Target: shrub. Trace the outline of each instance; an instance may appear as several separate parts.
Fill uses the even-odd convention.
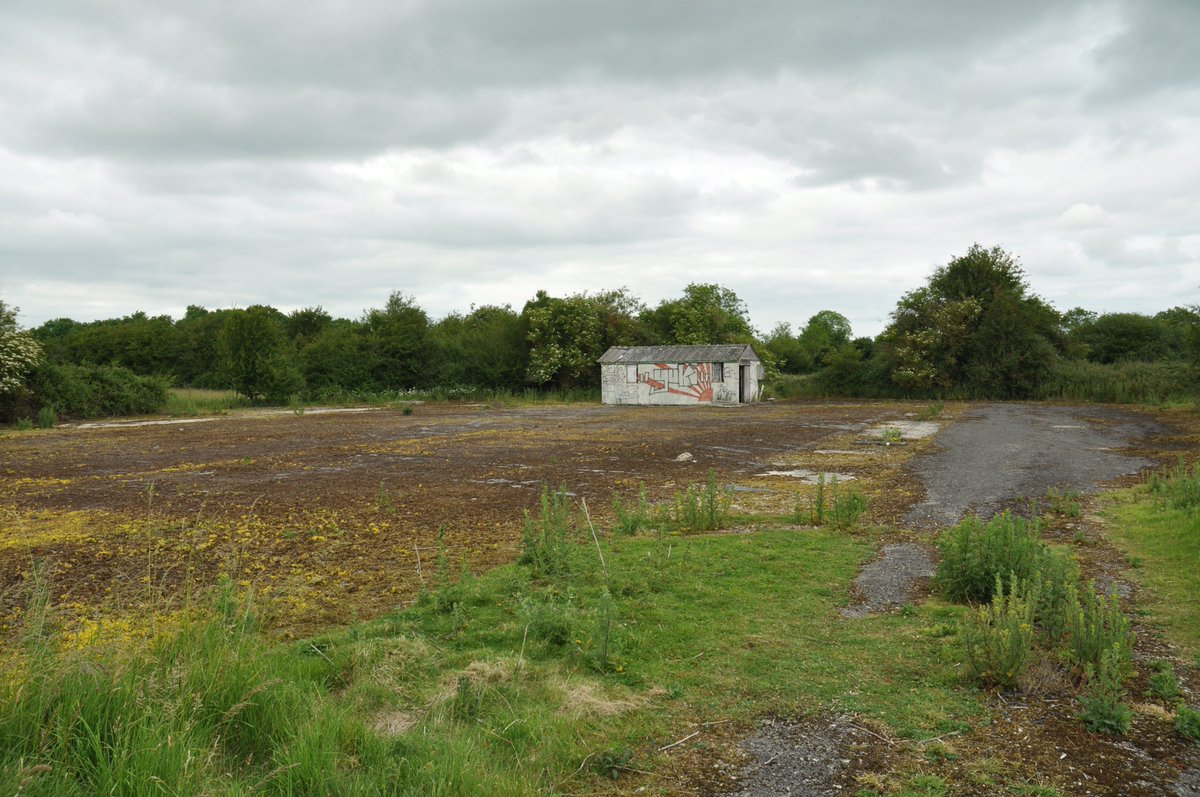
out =
[[[732,500],[732,490],[728,488],[721,489],[718,484],[715,470],[710,468],[704,488],[692,483],[683,493],[677,493],[674,500],[674,514],[671,520],[681,530],[701,532],[715,530],[725,527]]]
[[[1181,702],[1177,707],[1174,725],[1175,730],[1181,735],[1195,742],[1200,743],[1200,710],[1191,709]]]
[[[167,382],[160,377],[141,377],[124,368],[112,366],[57,365],[43,362],[31,375],[29,381],[30,393],[24,400],[28,406],[7,408],[9,412],[19,412],[50,409],[59,417],[88,418],[102,416],[129,415],[157,412],[167,403]]]
[[[37,421],[38,428],[45,429],[53,428],[58,422],[58,417],[52,406],[43,406],[39,411]]]
[[[547,577],[565,574],[569,571],[573,543],[570,538],[573,534],[575,524],[571,514],[571,504],[564,487],[552,492],[543,484],[540,500],[539,515],[535,518],[526,512],[522,536],[523,552],[519,562],[530,565],[535,577]]]
[[[1105,364],[1060,359],[1052,365],[1045,379],[1035,389],[1033,398],[1078,402],[1127,403],[1156,403],[1179,399],[1190,401],[1195,397],[1195,380],[1186,370],[1171,362],[1128,362]]]
[[[1149,691],[1154,696],[1164,701],[1172,701],[1180,696],[1180,691],[1174,668],[1170,661],[1162,660],[1156,660],[1151,665],[1152,672],[1148,680]]]
[[[1152,474],[1149,480],[1149,490],[1168,506],[1175,509],[1190,510],[1200,505],[1200,463],[1195,464],[1190,472],[1181,460],[1177,467]]]
[[[941,558],[934,579],[935,587],[947,599],[962,602],[986,602],[992,598],[996,585],[1003,577],[1029,581],[1048,554],[1048,548],[1040,541],[1037,520],[1030,521],[1006,512],[992,518],[986,525],[977,518],[969,517],[946,532],[938,542]]]
[[[1039,597],[1035,618],[1038,629],[1042,639],[1053,645],[1060,643],[1067,635],[1067,609],[1076,593],[1079,577],[1078,567],[1073,557],[1066,553],[1050,549],[1042,558],[1034,577],[1039,587]]]
[[[1080,672],[1099,671],[1106,657],[1112,659],[1107,666],[1117,668],[1123,679],[1132,672],[1132,655],[1135,638],[1128,619],[1121,610],[1119,598],[1115,591],[1108,597],[1098,593],[1093,580],[1080,596],[1077,589],[1067,599],[1065,620],[1068,658]]]
[[[1121,700],[1124,694],[1124,683],[1127,677],[1126,653],[1119,642],[1115,643],[1101,652],[1098,663],[1094,666],[1089,664],[1087,672],[1088,692],[1079,699],[1084,709],[1079,716],[1090,732],[1122,735],[1129,731],[1133,713]]]
[[[963,637],[970,676],[985,685],[1006,688],[1015,684],[1023,671],[1033,650],[1034,633],[1034,615],[1038,601],[1037,585],[1010,578],[1007,593],[1004,581],[997,575],[994,586],[994,596],[989,604],[977,607],[963,629]]]

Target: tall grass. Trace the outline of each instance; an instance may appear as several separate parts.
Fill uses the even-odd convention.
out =
[[[433,387],[386,390],[355,390],[333,389],[322,390],[308,396],[309,400],[323,404],[349,404],[379,406],[391,406],[417,401],[435,402],[468,401],[510,406],[565,403],[594,403],[600,401],[599,389],[573,389],[569,390],[535,389],[487,388],[465,385],[450,385]]]
[[[189,614],[175,633],[144,650],[90,649],[84,653],[63,648],[59,637],[48,632],[35,607],[45,598],[34,598],[21,664],[0,685],[0,794],[65,796],[103,794],[138,795],[382,793],[383,782],[403,779],[402,767],[385,742],[328,697],[330,689],[338,684],[341,666],[329,657],[269,646],[258,633],[250,607],[236,600],[226,583],[212,611]]]
[[[672,524],[681,531],[698,532],[719,530],[726,526],[733,497],[732,489],[728,487],[722,488],[718,485],[715,469],[709,469],[705,485],[691,484],[683,492],[675,494],[671,519]]]
[[[1178,401],[1193,402],[1198,394],[1195,376],[1179,363],[1152,362],[1128,362],[1109,364],[1092,363],[1084,361],[1065,360],[1057,362],[1050,370],[1048,377],[1041,383],[1034,398],[1075,402],[1126,403],[1155,404]]]
[[[250,402],[232,391],[228,391],[192,388],[171,388],[167,390],[166,402],[162,409],[164,413],[174,417],[183,417],[224,414],[230,410],[250,406]]]
[[[792,518],[795,522],[817,526],[832,525],[843,530],[850,528],[866,513],[869,503],[863,494],[854,489],[842,490],[835,475],[828,483],[828,490],[824,474],[819,474],[815,495],[810,500],[801,495],[797,496]]]

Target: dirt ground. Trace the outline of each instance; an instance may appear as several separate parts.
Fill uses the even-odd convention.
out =
[[[360,411],[246,412],[217,417],[78,425],[0,438],[0,640],[22,612],[27,574],[43,561],[59,607],[81,616],[163,602],[224,572],[261,592],[272,625],[286,634],[304,634],[357,617],[376,616],[412,599],[431,572],[442,546],[455,573],[465,561],[476,572],[516,557],[524,511],[535,509],[542,486],[562,487],[583,499],[601,522],[609,513],[613,494],[632,499],[643,481],[652,500],[662,500],[715,469],[720,482],[738,486],[735,510],[789,512],[798,489],[814,489],[799,477],[757,474],[800,467],[858,478],[880,522],[896,521],[921,491],[905,483],[900,467],[915,448],[856,445],[867,430],[903,420],[925,405],[850,403],[769,403],[735,408],[621,407],[574,405],[510,408],[481,405],[418,405],[410,416],[395,408]]]
[[[765,404],[735,408],[437,405],[359,411],[245,412],[210,418],[91,424],[0,436],[0,647],[11,638],[27,598],[30,573],[45,572],[60,612],[85,628],[98,617],[125,617],[127,633],[139,634],[138,623],[176,606],[190,586],[206,586],[225,573],[258,593],[270,627],[284,635],[301,635],[407,604],[433,575],[440,550],[456,572],[465,561],[475,572],[516,558],[524,512],[535,509],[543,485],[564,488],[585,501],[600,525],[608,521],[613,494],[632,500],[643,482],[652,501],[662,501],[714,469],[721,484],[735,485],[735,512],[787,514],[820,473],[850,480],[870,498],[871,520],[898,529],[885,543],[912,554],[914,579],[930,569],[913,545],[930,551],[935,530],[966,512],[1020,508],[1051,486],[1089,492],[1195,447],[1197,439],[1145,415],[1119,411],[1011,405],[949,405],[933,424],[917,420],[926,404],[831,402]],[[1151,705],[1138,705],[1133,734],[1121,740],[1087,734],[1077,720],[1069,686],[1049,671],[1039,693],[994,696],[989,727],[944,740],[938,755],[838,717],[785,719],[739,734],[732,731],[706,754],[680,747],[680,768],[663,774],[685,785],[680,793],[852,793],[866,785],[888,794],[914,766],[944,778],[955,794],[1012,794],[989,785],[994,774],[1025,774],[1031,787],[1052,784],[1061,794],[1200,795],[1197,755],[1168,733]],[[1086,517],[1050,530],[1063,543],[1078,545],[1085,574],[1107,579],[1136,605],[1136,590],[1121,577],[1125,564]],[[1139,628],[1138,666],[1171,653],[1151,629]],[[873,611],[870,573],[857,587],[865,611]],[[889,446],[887,429],[901,429],[909,439]],[[884,583],[903,598],[910,585]],[[875,602],[894,609],[897,598]]]

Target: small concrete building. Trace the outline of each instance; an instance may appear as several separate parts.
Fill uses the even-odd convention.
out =
[[[707,404],[732,405],[757,401],[760,397],[763,369],[761,360],[749,344],[732,345],[611,347],[598,361],[601,368],[602,400],[604,404],[684,405]]]

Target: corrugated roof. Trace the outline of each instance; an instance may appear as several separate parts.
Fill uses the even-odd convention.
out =
[[[668,362],[672,363],[687,362],[726,362],[746,360],[759,361],[758,357],[751,346],[747,344],[726,344],[728,345],[612,347],[597,360],[601,364],[623,364]]]

